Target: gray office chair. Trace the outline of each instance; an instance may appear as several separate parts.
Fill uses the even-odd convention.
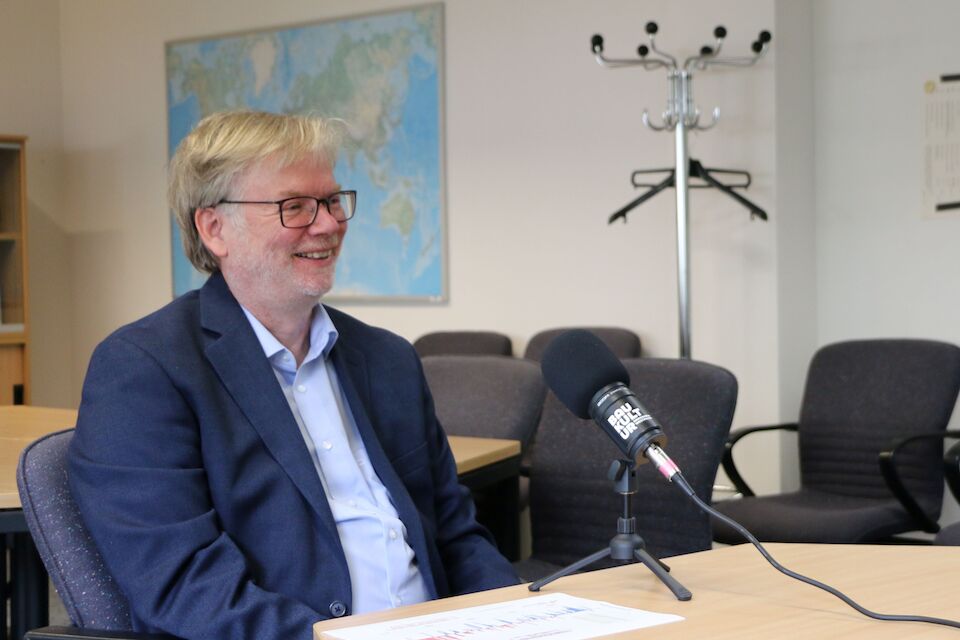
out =
[[[75,627],[47,627],[27,632],[25,640],[62,640],[76,638],[98,639],[102,638],[139,640],[160,639],[172,640],[170,636],[139,634],[131,631],[129,604],[110,574],[83,523],[68,486],[66,467],[66,453],[73,434],[72,429],[48,435],[31,444],[22,452],[17,472],[17,482],[25,519],[42,561]]]
[[[514,565],[523,579],[534,580],[604,548],[615,533],[623,502],[606,475],[611,462],[622,457],[619,450],[591,420],[581,420],[569,412],[552,393],[548,395],[531,453],[530,508],[532,531],[532,557]],[[709,502],[725,439],[731,423],[737,398],[737,379],[725,369],[697,361],[639,358],[622,361],[630,375],[630,385],[649,411],[659,420],[668,439],[665,450],[675,460],[698,495]],[[648,463],[638,467],[639,491],[632,499],[639,533],[645,540],[647,552],[659,558],[709,549],[712,541],[709,519],[675,487],[666,482]],[[599,563],[590,568],[610,565]]]
[[[576,327],[589,331],[599,337],[614,354],[621,359],[641,357],[641,342],[639,336],[631,330],[617,327]],[[565,327],[541,331],[531,337],[524,352],[524,358],[538,362],[542,359],[543,352],[551,341],[561,334],[575,327]]]
[[[942,528],[934,540],[934,544],[939,545],[960,546],[960,522]]]
[[[424,357],[422,361],[425,375],[434,399],[436,414],[447,433],[453,435],[512,439],[519,440],[524,451],[538,421],[546,390],[537,364],[522,359],[493,356],[441,355]]]
[[[944,472],[947,484],[954,499],[960,502],[960,442],[957,442],[944,454]],[[934,543],[940,545],[960,546],[960,522],[941,528],[936,537]],[[947,432],[954,438],[960,437],[960,432]]]
[[[438,419],[448,434],[455,435],[512,439],[520,441],[522,455],[526,452],[541,411],[546,390],[538,365],[526,360],[496,356],[465,356],[441,355],[422,358],[425,375],[433,396]],[[527,494],[526,478],[517,478],[520,466],[519,461],[511,479],[473,492],[480,522],[491,529],[503,553],[511,560],[519,559],[520,551],[516,528],[516,514],[524,508]]]
[[[810,364],[798,423],[740,429],[731,434],[722,464],[744,499],[718,502],[715,508],[742,524],[762,541],[838,543],[865,543],[885,540],[895,535],[919,529],[936,533],[943,495],[942,441],[960,388],[960,348],[951,344],[924,340],[890,339],[840,342],[819,349]],[[737,470],[732,457],[733,446],[747,434],[777,429],[798,431],[801,481],[799,491],[757,498]],[[714,540],[732,544],[744,541],[731,527],[715,521]]]
[[[413,345],[418,354],[422,357],[437,355],[490,355],[513,356],[512,345],[509,337],[501,333],[490,331],[438,331],[425,334],[414,341]]]

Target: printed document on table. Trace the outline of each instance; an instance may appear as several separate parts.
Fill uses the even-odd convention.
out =
[[[385,637],[395,640],[525,640],[547,637],[551,640],[580,640],[684,620],[681,616],[646,611],[559,593],[467,608],[323,632],[324,636],[344,640],[380,640]]]

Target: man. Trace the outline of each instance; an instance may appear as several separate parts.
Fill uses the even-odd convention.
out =
[[[335,121],[253,112],[234,112],[208,116],[183,140],[170,165],[170,199],[192,264],[212,274],[204,287],[115,332],[96,348],[86,377],[77,428],[69,454],[70,485],[86,523],[109,568],[130,601],[135,630],[164,631],[187,639],[312,638],[311,625],[318,620],[516,583],[516,575],[479,525],[467,491],[458,485],[453,457],[437,420],[417,356],[407,341],[318,303],[329,290],[357,195],[337,184],[332,172],[339,137]]]

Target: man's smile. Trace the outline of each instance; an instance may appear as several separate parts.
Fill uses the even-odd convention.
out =
[[[326,259],[332,256],[333,252],[332,248],[324,251],[301,252],[293,254],[295,257],[318,260]]]

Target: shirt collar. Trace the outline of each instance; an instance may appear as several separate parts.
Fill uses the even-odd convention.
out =
[[[304,359],[304,363],[321,356],[326,360],[338,338],[339,334],[324,306],[318,302],[312,314],[310,330],[310,346],[307,354]],[[255,333],[262,348],[267,358],[272,361],[277,354],[289,352],[265,326],[247,309],[241,305],[243,311]]]

